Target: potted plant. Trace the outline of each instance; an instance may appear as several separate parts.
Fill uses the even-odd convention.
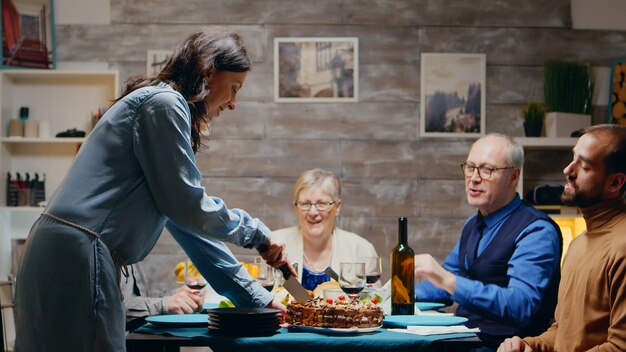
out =
[[[570,137],[572,133],[591,125],[592,98],[594,87],[594,81],[592,69],[588,64],[580,62],[554,60],[544,63],[544,95],[547,112],[545,119],[546,137]]]
[[[539,137],[541,136],[544,123],[545,108],[543,104],[533,101],[529,101],[526,106],[522,111],[524,118],[524,128],[526,137]]]

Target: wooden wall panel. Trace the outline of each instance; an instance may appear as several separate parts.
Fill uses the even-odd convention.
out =
[[[526,65],[541,66],[546,60],[555,59],[583,60],[596,64],[608,64],[611,57],[620,57],[626,50],[626,32],[586,31],[574,31],[567,29],[554,29],[550,28],[540,29],[504,27],[421,27],[419,34],[419,45],[422,52],[454,52],[487,53],[487,65],[512,65],[519,66]]]
[[[464,161],[473,138],[426,138],[419,136],[420,81],[420,54],[424,52],[485,53],[487,58],[486,111],[487,131],[523,136],[521,109],[528,100],[543,101],[543,61],[550,59],[584,59],[598,66],[608,66],[612,58],[626,56],[626,32],[571,30],[569,0],[532,0],[519,2],[484,0],[321,0],[312,2],[308,0],[192,0],[177,2],[162,0],[127,1],[112,0],[110,25],[56,25],[58,61],[106,62],[112,68],[120,70],[120,81],[145,71],[146,49],[169,49],[189,33],[203,25],[225,25],[241,33],[248,47],[254,67],[238,97],[237,110],[224,112],[214,123],[208,150],[196,155],[208,192],[224,199],[229,206],[244,208],[274,229],[295,225],[292,190],[297,176],[306,169],[320,166],[333,171],[342,179],[345,191],[344,207],[338,221],[341,228],[361,234],[373,243],[381,255],[386,256],[397,242],[397,216],[409,216],[409,243],[419,253],[429,252],[442,261],[456,242],[463,223],[476,210],[467,204],[459,164]],[[274,103],[274,37],[359,37],[359,103],[292,104]],[[562,181],[562,169],[571,157],[568,150],[527,153],[525,189],[535,184]],[[163,235],[148,260],[159,289],[173,285],[170,274],[174,263],[184,255],[170,235]],[[252,258],[254,252],[230,246],[240,258]],[[595,107],[594,122],[602,121],[607,107]]]
[[[152,23],[167,24],[176,23],[199,24],[254,24],[283,23],[322,24],[326,25],[341,24],[342,20],[342,2],[333,0],[321,0],[313,2],[306,0],[292,0],[288,1],[274,0],[253,1],[245,0],[187,0],[174,3],[168,0],[132,1],[112,0],[111,15],[115,22],[128,23]]]
[[[425,0],[358,0],[356,1],[345,1],[346,6],[344,7],[346,23],[352,23],[378,25],[408,25],[431,26],[479,26],[540,27],[558,27],[569,26],[571,22],[569,18],[569,0],[559,0],[555,1],[541,0],[519,2],[483,0],[476,1],[454,0],[439,1]]]
[[[296,140],[230,140],[215,140],[209,143],[209,149],[197,156],[197,163],[204,176],[230,176],[239,177],[243,176],[250,177],[264,176],[283,177],[296,177],[307,168],[320,167],[336,172],[340,171],[340,161],[334,157],[340,154],[340,141]]]

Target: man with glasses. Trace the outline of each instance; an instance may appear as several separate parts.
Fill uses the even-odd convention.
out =
[[[523,149],[510,138],[499,134],[489,134],[474,143],[465,162],[461,166],[465,181],[465,186],[468,203],[478,209],[477,214],[466,220],[460,239],[441,266],[430,254],[415,255],[415,273],[429,280],[415,286],[416,298],[421,301],[453,301],[458,303],[456,314],[470,319],[465,325],[482,329],[480,335],[486,347],[481,350],[492,351],[506,338],[514,335],[529,336],[546,329],[553,318],[560,275],[560,261],[562,249],[562,238],[557,225],[544,213],[521,201],[516,189],[523,164]]]
[[[572,241],[564,259],[557,307],[554,324],[539,336],[522,339],[516,337],[505,340],[498,350],[502,352],[531,351],[626,351],[626,205],[624,199],[626,188],[626,127],[615,124],[592,126],[585,131],[573,149],[573,160],[562,170],[567,181],[561,198],[563,204],[580,207],[588,229]]]

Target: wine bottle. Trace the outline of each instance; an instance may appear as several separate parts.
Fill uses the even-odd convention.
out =
[[[407,217],[399,217],[399,243],[394,249],[391,255],[391,275],[392,281],[391,283],[392,315],[414,315],[414,310],[415,297],[414,290],[414,252],[408,244],[407,225]]]

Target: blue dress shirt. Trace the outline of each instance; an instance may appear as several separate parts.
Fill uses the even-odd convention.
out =
[[[508,287],[502,287],[492,284],[487,284],[459,276],[459,241],[443,263],[443,267],[456,276],[456,286],[454,294],[450,295],[444,290],[437,288],[427,280],[415,286],[416,299],[420,301],[441,301],[452,300],[469,310],[488,311],[497,316],[514,322],[522,326],[527,324],[540,307],[542,296],[553,274],[560,264],[560,257],[555,253],[560,253],[560,244],[558,235],[552,225],[544,220],[537,220],[525,228],[516,239],[516,249],[508,264],[507,274],[510,278]],[[506,206],[484,218],[486,226],[483,232],[483,236],[478,245],[477,257],[481,254],[496,235],[504,222],[522,202],[517,194],[514,199]],[[465,257],[462,264],[467,269],[467,261]]]

